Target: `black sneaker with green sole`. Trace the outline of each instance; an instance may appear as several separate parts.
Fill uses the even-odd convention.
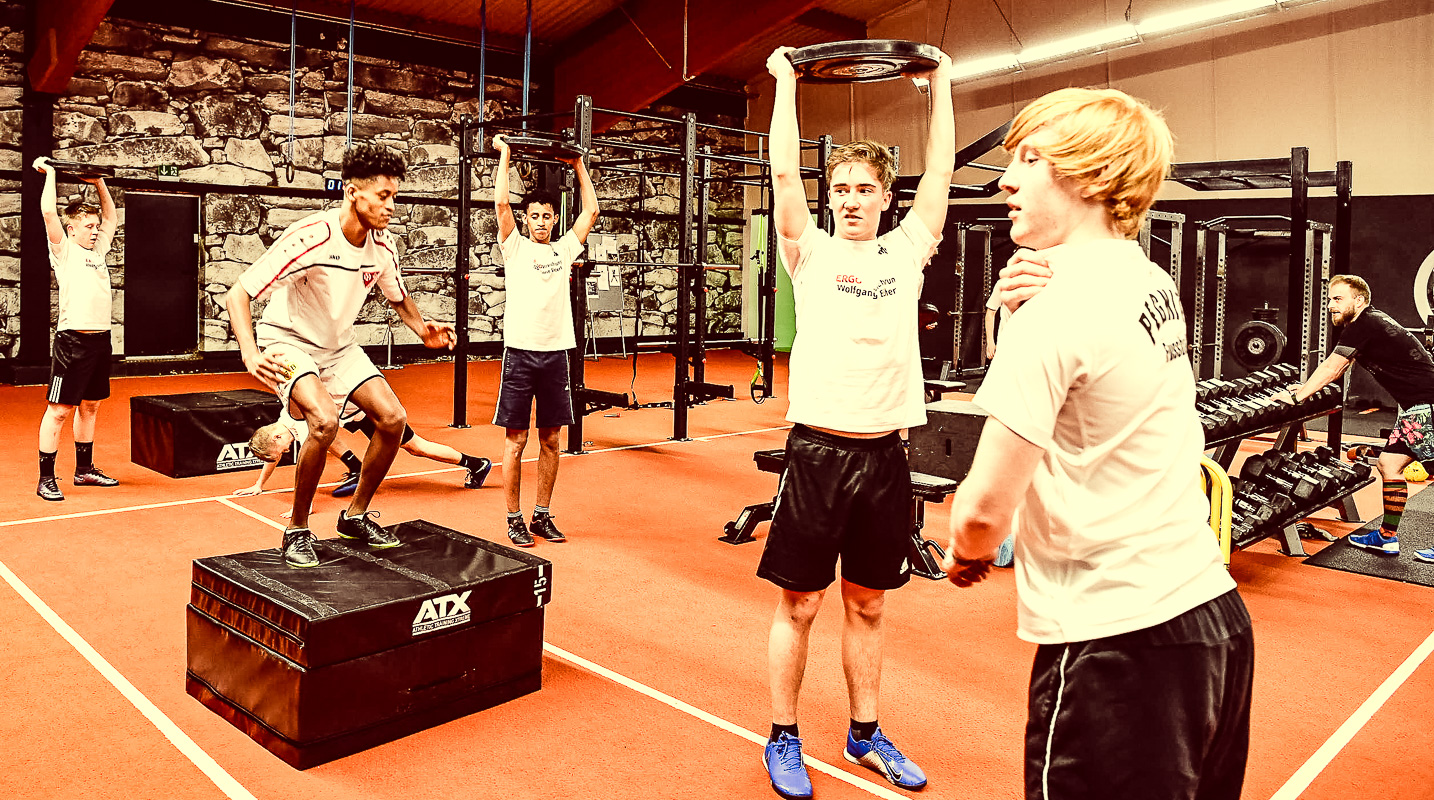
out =
[[[347,539],[362,540],[371,547],[377,549],[385,549],[399,546],[402,542],[371,519],[380,515],[378,511],[368,511],[357,517],[349,517],[346,512],[340,512],[336,528],[339,536]]]

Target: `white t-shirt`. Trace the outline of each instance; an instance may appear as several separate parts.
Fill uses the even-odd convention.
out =
[[[1054,274],[1046,288],[1012,316],[1001,333],[1001,358],[994,360],[974,399],[992,417],[1045,452],[1015,518],[1019,637],[1038,644],[1083,641],[1144,629],[1169,620],[1234,588],[1207,520],[1209,506],[1200,485],[1199,462],[1205,444],[1194,401],[1194,380],[1186,349],[1186,324],[1178,293],[1168,274],[1150,262],[1134,241],[1107,240],[1044,250]]]
[[[855,241],[833,238],[810,221],[797,241],[781,239],[783,259],[792,280],[797,328],[789,363],[789,421],[852,433],[882,432],[921,425],[926,421],[918,336],[918,302],[924,277],[923,270],[939,243],[917,216],[909,212],[897,228],[873,240]]]
[[[356,342],[353,324],[375,282],[388,300],[400,303],[407,295],[397,264],[396,250],[388,231],[370,230],[362,247],[355,247],[342,235],[339,208],[313,214],[291,225],[258,260],[239,277],[239,284],[254,300],[273,295],[256,328],[258,343],[262,348],[272,342],[289,341],[333,352]]]
[[[50,263],[55,273],[59,291],[59,305],[57,330],[106,331],[111,328],[112,300],[110,277],[106,259],[112,243],[112,235],[100,231],[94,249],[88,250],[76,244],[73,238],[66,236],[59,247],[59,254],[48,248]]]
[[[295,442],[301,446],[306,440],[309,432],[309,428],[305,420],[293,417],[286,406],[279,417],[278,423],[288,430],[293,436]]]
[[[576,346],[570,291],[570,278],[573,262],[581,255],[584,245],[570,229],[556,243],[539,244],[520,234],[516,227],[501,244],[505,275],[506,305],[503,320],[503,338],[505,346],[529,351],[548,352],[572,349]]]

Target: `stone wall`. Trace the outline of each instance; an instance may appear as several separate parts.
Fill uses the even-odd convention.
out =
[[[633,158],[661,158],[660,154],[637,152],[616,148],[597,148],[590,160],[600,205],[607,212],[673,215],[673,219],[624,218],[611,213],[598,221],[597,230],[617,235],[621,260],[670,263],[679,262],[680,234],[676,221],[681,195],[681,178],[630,173]],[[625,303],[621,321],[615,313],[596,314],[595,329],[599,336],[632,335],[636,323],[642,336],[671,332],[677,321],[677,269],[628,267],[622,269]],[[741,266],[743,259],[743,193],[737,184],[713,182],[710,189],[711,216],[732,222],[710,222],[704,256],[699,247],[699,256],[709,263]],[[707,270],[708,335],[735,335],[741,332],[742,272],[738,270]],[[617,122],[603,137],[670,148],[682,144],[682,127],[641,120]],[[709,145],[714,153],[740,153],[745,146],[742,137],[708,127],[698,127],[698,149]],[[679,162],[671,157],[650,163],[651,171],[680,173]],[[728,163],[713,161],[713,177],[741,173],[742,169]],[[646,111],[651,115],[680,120],[683,110],[659,106]],[[603,170],[602,165],[606,160],[623,162],[625,171]],[[738,128],[743,120],[721,119],[718,124]]]
[[[24,7],[20,2],[0,1],[0,170],[15,170],[21,167],[21,89],[24,40]],[[9,357],[17,353],[20,328],[20,180],[0,179],[0,356]]]
[[[289,45],[111,18],[100,24],[55,112],[56,157],[114,166],[118,177],[157,179],[160,166],[176,168],[181,189],[202,193],[201,350],[235,349],[221,297],[238,276],[292,222],[325,206],[321,201],[280,197],[264,190],[276,187],[323,189],[326,178],[336,178],[346,142],[347,56],[340,52],[300,48],[294,77],[296,101],[290,118]],[[457,122],[463,114],[478,114],[476,75],[357,55],[355,59],[353,138],[397,149],[410,165],[400,196],[457,199]],[[399,204],[393,225],[410,291],[425,314],[440,321],[454,321],[455,293],[451,275],[423,274],[426,270],[451,270],[458,255],[456,208],[411,202]],[[475,168],[476,209],[468,223],[474,235],[469,305],[471,341],[500,340],[505,296],[502,278],[489,269],[499,262],[491,194],[493,161],[479,160]],[[0,167],[19,168],[20,96],[23,11],[17,2],[0,3]],[[19,220],[18,181],[0,188],[0,355],[13,356],[18,343]],[[376,292],[359,316],[358,337],[365,344],[384,343],[390,329],[398,345],[418,341]],[[659,276],[643,297],[629,297],[629,307],[645,311],[643,334],[670,334],[674,321],[671,282]],[[740,282],[721,274],[710,295],[715,328],[734,331],[739,324]],[[519,81],[489,76],[484,90],[488,118],[514,115],[522,100]],[[123,226],[112,253],[117,352],[123,352]],[[676,226],[657,223],[647,231],[664,255],[660,260],[676,261]],[[663,208],[676,210],[675,181],[652,187]],[[202,185],[250,186],[249,194],[203,193]],[[740,237],[723,233],[717,247],[740,250]],[[513,191],[523,191],[525,171],[515,168],[510,178]],[[604,191],[603,208],[624,206],[625,199]],[[61,184],[62,203],[86,186]],[[597,228],[604,231],[620,223],[606,218]],[[123,218],[123,191],[113,190]],[[740,193],[731,194],[737,205],[729,214],[740,214]]]

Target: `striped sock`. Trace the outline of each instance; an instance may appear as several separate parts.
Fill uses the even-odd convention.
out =
[[[1407,498],[1407,482],[1403,480],[1385,480],[1383,484],[1383,500],[1384,514],[1380,532],[1385,538],[1392,538],[1397,537],[1397,532],[1405,506]]]

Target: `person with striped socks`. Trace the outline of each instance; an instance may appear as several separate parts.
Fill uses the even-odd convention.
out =
[[[1434,359],[1421,341],[1391,317],[1371,305],[1372,296],[1367,281],[1356,275],[1337,275],[1330,278],[1328,310],[1332,324],[1342,329],[1337,346],[1302,385],[1279,396],[1284,402],[1298,403],[1342,376],[1352,362],[1360,363],[1398,403],[1401,410],[1377,464],[1382,479],[1384,516],[1379,530],[1349,535],[1350,544],[1383,555],[1399,556],[1398,529],[1408,494],[1404,468],[1417,459],[1423,462],[1434,457]],[[1417,550],[1413,555],[1419,562],[1434,563],[1434,547]]]

